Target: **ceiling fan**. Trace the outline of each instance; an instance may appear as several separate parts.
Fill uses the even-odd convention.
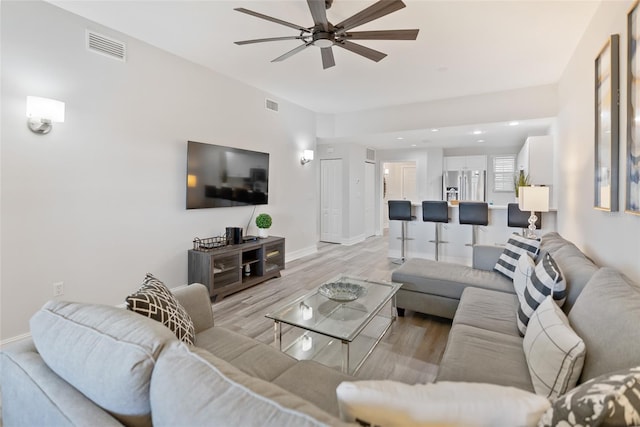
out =
[[[267,38],[239,41],[234,43],[240,45],[265,42],[298,39],[304,43],[271,61],[278,62],[288,58],[312,45],[320,48],[323,67],[325,69],[335,66],[335,62],[332,47],[337,46],[377,62],[387,56],[386,54],[353,42],[350,40],[416,40],[419,30],[415,29],[368,31],[349,31],[352,29],[406,7],[402,0],[380,0],[372,5],[335,25],[329,22],[326,15],[326,9],[330,8],[333,0],[307,0],[314,24],[312,27],[305,27],[285,21],[243,8],[235,8],[234,10],[289,27],[300,31],[300,35]]]

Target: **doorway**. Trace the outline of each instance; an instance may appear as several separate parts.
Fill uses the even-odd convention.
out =
[[[386,162],[382,163],[383,188],[382,200],[383,210],[383,228],[386,229],[389,227],[388,213],[388,200],[407,200],[416,201],[417,196],[416,183],[416,161],[408,161],[406,162]]]

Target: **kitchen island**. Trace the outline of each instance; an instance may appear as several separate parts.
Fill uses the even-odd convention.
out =
[[[465,245],[471,243],[472,225],[458,224],[458,206],[449,204],[449,223],[443,223],[441,229],[440,240],[449,242],[440,245],[439,257],[441,261],[454,262],[471,266],[472,248]],[[412,202],[412,213],[417,218],[407,224],[407,240],[405,258],[414,258],[435,259],[435,244],[428,241],[435,239],[435,223],[422,221],[422,207],[421,203]],[[477,235],[477,243],[489,245],[504,245],[512,233],[521,233],[523,229],[507,227],[507,205],[489,205],[489,224],[485,226],[480,226]],[[401,221],[389,221],[389,250],[388,257],[393,258],[400,258],[401,244]],[[542,229],[535,232],[539,236],[550,231],[556,231],[557,219],[555,208],[542,213]]]

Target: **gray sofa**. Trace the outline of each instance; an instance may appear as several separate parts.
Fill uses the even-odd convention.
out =
[[[207,289],[199,283],[171,290],[193,319],[196,334],[194,347],[185,345],[160,323],[122,308],[51,301],[31,319],[32,337],[4,348],[1,354],[2,420],[4,426],[132,425],[136,426],[215,425],[261,425],[294,426],[341,425],[335,389],[340,382],[354,378],[314,362],[296,360],[270,346],[221,327],[215,327]]]
[[[410,260],[393,273],[393,280],[405,283],[398,295],[398,306],[430,314],[453,318],[453,322],[436,380],[488,383],[515,387],[529,391],[534,391],[523,347],[523,340],[518,331],[516,323],[518,300],[510,280],[492,270],[503,248],[477,245],[474,249],[473,267],[422,260]],[[586,351],[583,369],[578,384],[603,374],[640,365],[640,289],[640,285],[633,283],[614,269],[598,267],[573,244],[554,232],[546,234],[541,238],[541,252],[547,252],[556,260],[566,281],[567,299],[562,309],[567,315],[572,328],[584,340]]]

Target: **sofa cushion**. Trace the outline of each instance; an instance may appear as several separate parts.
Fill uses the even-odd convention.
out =
[[[163,283],[152,275],[147,273],[142,285],[136,292],[126,297],[126,303],[127,309],[155,320],[161,323],[174,332],[177,338],[193,346],[195,333],[194,326],[190,316],[184,308]]]
[[[540,420],[539,426],[544,427],[563,425],[604,426],[640,426],[640,366],[629,369],[603,375],[590,380],[568,392],[555,401],[550,409],[546,411]]]
[[[339,415],[337,398],[335,392],[338,385],[344,381],[352,381],[356,378],[313,361],[302,360],[295,364],[273,380],[273,383],[298,396],[313,403],[320,408],[334,415]],[[299,381],[303,377],[306,381]]]
[[[459,381],[488,383],[514,387],[529,391],[534,392],[529,373],[523,349],[521,337],[499,333],[467,325],[457,324],[451,328],[445,352],[438,370],[436,381]]]
[[[171,331],[158,322],[119,308],[108,306],[54,301],[50,301],[30,319],[30,327],[35,346],[45,362],[55,373],[126,425],[143,426],[151,425],[149,390],[151,374],[157,357],[165,344],[177,340]]]
[[[196,335],[196,345],[210,352],[215,356],[228,362],[237,368],[248,374],[270,382],[297,363],[295,359],[271,346],[222,327],[213,327]]]
[[[154,427],[185,425],[201,426],[208,425],[268,426],[283,427],[341,425],[339,420],[306,401],[273,384],[245,374],[228,363],[197,347],[189,347],[180,342],[175,342],[161,353],[153,372],[150,395]]]
[[[519,337],[519,332],[516,325],[516,314],[519,302],[516,295],[499,292],[491,291],[484,289],[468,287],[463,293],[453,321],[453,325],[462,324],[514,336]]]
[[[392,281],[402,283],[401,291],[413,291],[425,293],[456,299],[460,299],[463,290],[468,286],[472,286],[510,293],[514,292],[511,280],[496,272],[474,269],[464,265],[414,258],[407,261],[392,273]]]
[[[515,233],[513,233],[506,243],[504,251],[500,256],[494,268],[494,270],[502,274],[511,279],[513,279],[518,260],[522,254],[528,253],[535,259],[538,255],[540,243],[540,239],[530,239]]]
[[[565,285],[561,270],[548,252],[537,264],[527,283],[524,294],[519,300],[520,304],[518,309],[517,318],[517,324],[520,332],[524,337],[529,320],[539,305],[547,296],[551,295],[558,305],[562,306],[566,298]]]
[[[344,421],[355,422],[365,426],[477,426],[496,427],[535,426],[542,414],[550,407],[548,399],[523,390],[491,384],[456,382],[441,382],[434,384],[421,384],[411,385],[393,381],[383,381],[369,381],[343,382],[337,389],[341,417]]]
[[[603,374],[640,365],[640,329],[639,325],[640,315],[640,285],[632,282],[612,268],[601,268],[591,279],[576,301],[568,317],[573,328],[584,341],[587,349],[584,366],[580,383]]]
[[[585,350],[584,342],[570,327],[566,316],[549,295],[539,306],[534,313],[528,325],[523,342],[523,346],[533,385],[536,393],[554,399],[575,386],[581,373],[584,362]]]

